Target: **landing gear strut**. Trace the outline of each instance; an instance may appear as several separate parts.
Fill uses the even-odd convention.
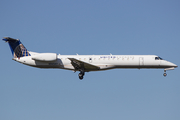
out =
[[[85,73],[83,70],[80,70],[80,73],[78,75],[80,80],[82,80]]]
[[[163,76],[166,77],[167,75],[166,70],[164,70],[164,72]]]

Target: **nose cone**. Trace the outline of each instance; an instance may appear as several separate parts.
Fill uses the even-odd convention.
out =
[[[175,68],[178,67],[175,63],[174,66]]]
[[[165,64],[166,66],[171,67],[175,67],[173,68],[179,67],[177,65],[171,62],[166,61]]]

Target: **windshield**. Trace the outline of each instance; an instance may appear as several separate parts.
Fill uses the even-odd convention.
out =
[[[155,57],[155,60],[164,60],[160,57]]]

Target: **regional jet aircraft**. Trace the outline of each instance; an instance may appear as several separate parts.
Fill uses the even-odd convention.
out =
[[[149,68],[156,69],[164,69],[164,74],[162,75],[166,76],[166,70],[172,70],[177,67],[179,67],[177,65],[170,62],[162,59],[162,58],[155,55],[111,55],[113,54],[107,55],[62,55],[54,53],[40,53],[28,51],[20,41],[19,39],[15,39],[8,37],[4,37],[3,40],[9,43],[10,48],[13,56],[13,60],[26,65],[39,68],[57,68],[62,69],[71,70],[75,72],[77,71],[81,72],[78,75],[80,80],[82,80],[84,75],[85,75],[85,72],[106,70],[118,68],[129,68],[146,69],[144,68],[151,69]]]

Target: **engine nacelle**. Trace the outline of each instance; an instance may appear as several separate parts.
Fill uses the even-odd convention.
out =
[[[55,53],[38,53],[40,54],[33,55],[32,58],[33,60],[42,61],[48,62],[57,60],[57,54]]]

